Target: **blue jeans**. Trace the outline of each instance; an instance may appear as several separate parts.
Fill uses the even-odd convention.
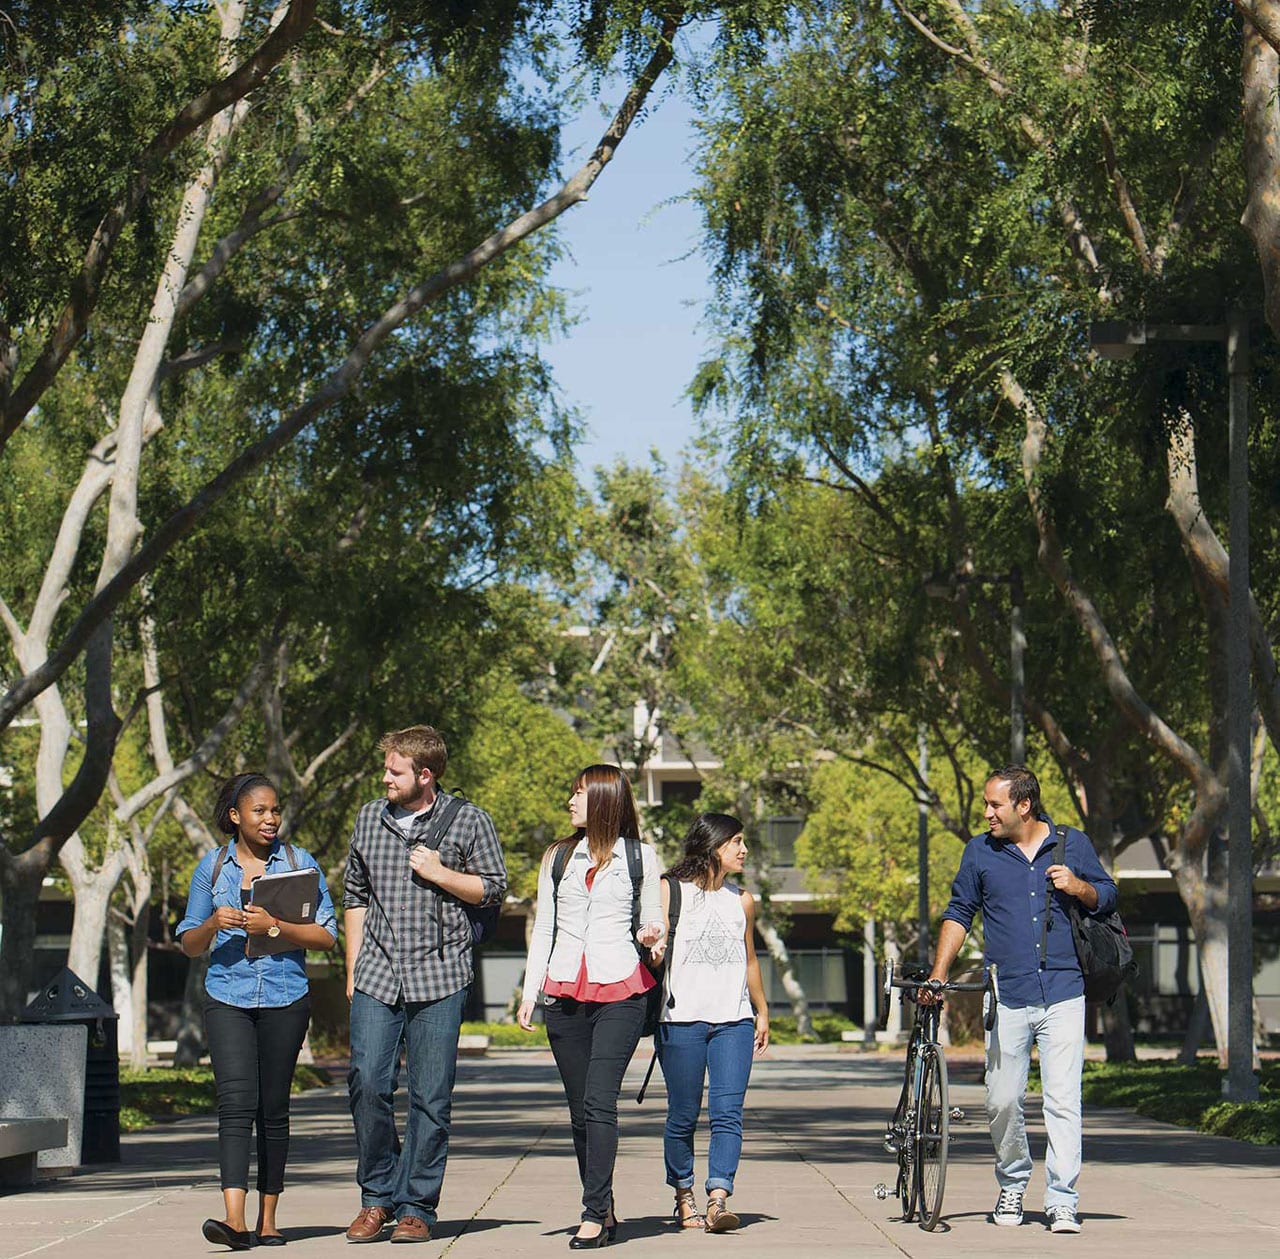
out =
[[[1076,1209],[1078,1197],[1076,1187],[1082,1164],[1081,1084],[1084,1042],[1084,996],[1042,1007],[1035,1006],[1013,1009],[1000,1004],[996,1029],[987,1035],[986,1056],[987,1113],[996,1154],[996,1177],[1000,1188],[1024,1192],[1030,1182],[1032,1163],[1025,1125],[1024,1102],[1032,1044],[1038,1048],[1042,1081],[1043,1113],[1047,1136],[1045,1209],[1063,1205]]]
[[[453,1089],[460,1024],[470,989],[466,988],[435,1001],[388,1005],[357,989],[352,996],[350,1024],[351,1053],[348,1087],[358,1155],[357,1172],[362,1207],[379,1206],[392,1212],[397,1220],[412,1216],[434,1225],[447,1160]],[[402,1146],[396,1127],[394,1108],[401,1042],[404,1046],[409,1095],[408,1117]]]
[[[704,1080],[709,1079],[707,1094],[711,1130],[705,1191],[722,1190],[731,1195],[741,1152],[743,1103],[750,1074],[754,1047],[754,1022],[749,1018],[732,1023],[664,1023],[659,1026],[657,1050],[666,1083],[668,1106],[664,1135],[664,1156],[667,1184],[677,1188],[691,1188],[694,1183],[694,1134],[700,1114]]]

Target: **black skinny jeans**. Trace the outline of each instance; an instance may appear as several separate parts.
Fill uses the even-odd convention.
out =
[[[289,1141],[289,1112],[290,1088],[297,1059],[309,1024],[310,998],[308,994],[285,1007],[240,1008],[207,998],[204,1016],[207,1043],[215,1076],[218,1106],[220,1180],[222,1189],[247,1189],[251,1131],[257,1126],[257,1192],[278,1195],[283,1189]]]
[[[597,1003],[561,998],[545,1009],[544,1017],[551,1049],[561,1076],[569,1106],[573,1139],[583,1191],[582,1219],[604,1223],[613,1204],[612,1181],[618,1142],[617,1101],[625,1071],[640,1039],[646,1003],[643,993],[615,1002]]]

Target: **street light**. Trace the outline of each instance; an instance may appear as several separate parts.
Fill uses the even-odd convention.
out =
[[[1026,641],[1023,620],[1024,590],[1020,566],[1014,565],[1007,574],[968,573],[936,573],[925,579],[923,587],[929,597],[953,600],[958,598],[960,586],[970,584],[1008,584],[1010,588],[1011,607],[1010,612],[1010,764],[1025,763],[1026,732],[1024,706],[1025,677],[1024,664]]]
[[[1253,949],[1252,932],[1253,876],[1249,768],[1252,703],[1248,619],[1249,580],[1248,559],[1248,397],[1249,343],[1247,322],[1240,312],[1232,312],[1225,324],[1210,325],[1133,323],[1106,321],[1089,324],[1090,345],[1103,358],[1128,360],[1141,348],[1155,342],[1209,342],[1225,344],[1229,387],[1229,540],[1228,707],[1228,1067],[1225,1092],[1232,1101],[1258,1100],[1258,1082],[1253,1070]]]

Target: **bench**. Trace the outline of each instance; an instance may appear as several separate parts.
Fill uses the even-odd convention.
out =
[[[0,1187],[31,1186],[37,1180],[37,1156],[41,1150],[62,1148],[68,1144],[68,1120],[64,1118],[43,1117],[0,1119]]]
[[[458,1045],[458,1056],[481,1056],[485,1055],[490,1044],[490,1036],[482,1033],[469,1033],[460,1035]]]

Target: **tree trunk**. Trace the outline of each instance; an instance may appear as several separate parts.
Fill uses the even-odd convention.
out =
[[[132,979],[132,970],[128,939],[124,923],[113,914],[109,916],[106,927],[109,970],[112,1005],[118,1015],[117,1034],[117,1049],[122,1060],[127,1057],[132,1061],[134,1053],[134,1035]]]
[[[1123,990],[1112,1005],[1102,1007],[1101,1016],[1103,1038],[1107,1062],[1135,1061],[1137,1056],[1127,1001]]]
[[[147,1066],[149,986],[149,924],[151,911],[149,892],[137,907],[131,933],[132,953],[131,1016],[133,1053],[130,1064],[140,1069]]]
[[[1199,1050],[1210,1027],[1208,1003],[1201,978],[1201,985],[1193,1005],[1184,1042],[1178,1058],[1179,1065],[1195,1065]]]
[[[1174,872],[1179,892],[1188,909],[1199,952],[1201,983],[1217,1047],[1219,1066],[1226,1068],[1227,1023],[1228,1017],[1227,990],[1227,913],[1226,898],[1221,888],[1205,880],[1197,870],[1180,867]]]
[[[204,994],[204,980],[209,964],[208,952],[191,959],[184,990],[181,1018],[177,1037],[174,1061],[175,1066],[195,1066],[205,1051],[205,1044],[202,1013]]]
[[[774,964],[775,972],[791,1004],[797,1024],[797,1033],[802,1040],[811,1040],[814,1036],[806,994],[795,973],[787,948],[771,918],[767,915],[766,904],[762,899],[757,913],[756,928],[762,939]]]
[[[0,849],[0,912],[3,916],[3,931],[0,935],[0,1019],[13,1022],[27,1005],[31,991],[50,976],[34,975],[34,950],[37,931],[36,910],[48,860],[47,849],[43,845],[18,856]]]
[[[124,863],[120,849],[112,842],[112,848],[101,867],[95,870],[88,865],[80,838],[77,834],[70,839],[58,856],[71,882],[75,901],[68,965],[83,981],[96,990],[101,970],[102,952],[106,937],[112,897],[123,872]],[[115,839],[115,826],[110,824],[111,841]]]

